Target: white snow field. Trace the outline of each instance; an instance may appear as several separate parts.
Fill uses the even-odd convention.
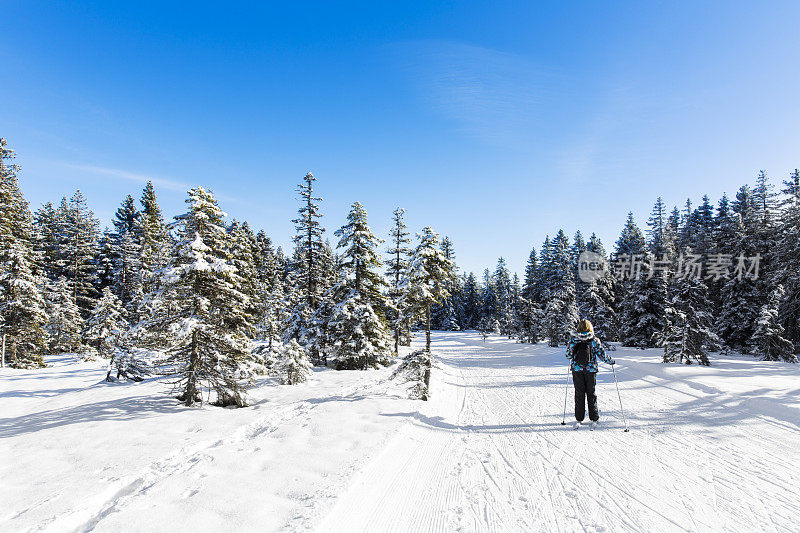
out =
[[[714,356],[711,368],[659,364],[660,351],[621,349],[612,353],[631,432],[625,433],[611,370],[602,364],[597,384],[602,422],[596,431],[561,426],[566,376],[564,349],[520,344],[494,335],[484,342],[478,333],[434,333],[433,342],[440,366],[434,373],[430,402],[408,401],[395,383],[386,381],[392,368],[367,372],[318,370],[309,383],[290,387],[265,382],[251,392],[252,407],[242,409],[184,408],[165,394],[162,382],[104,384],[102,363],[73,362],[68,355],[50,359],[50,368],[34,371],[0,370],[0,531],[269,531],[273,530],[364,531],[800,531],[800,370],[796,365],[760,362],[748,356]]]

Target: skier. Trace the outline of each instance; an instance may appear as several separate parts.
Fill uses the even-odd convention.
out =
[[[610,365],[614,365],[615,361],[607,355],[601,341],[594,336],[593,326],[589,320],[584,319],[578,324],[577,333],[569,342],[566,357],[571,360],[570,368],[572,372],[575,394],[575,418],[574,429],[578,429],[584,420],[587,400],[591,425],[591,430],[595,428],[599,419],[597,403],[597,397],[595,393],[596,377],[598,370],[598,358]]]

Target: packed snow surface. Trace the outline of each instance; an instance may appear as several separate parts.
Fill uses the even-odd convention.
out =
[[[185,408],[164,393],[165,385],[158,381],[106,384],[103,363],[78,362],[69,354],[49,359],[46,370],[0,370],[0,531],[219,531],[315,530],[322,531],[797,531],[800,515],[800,374],[797,365],[761,362],[747,356],[714,356],[711,367],[662,365],[659,351],[621,349],[611,354],[617,361],[617,377],[631,432],[625,434],[612,372],[602,363],[597,386],[602,421],[596,431],[572,430],[569,397],[566,427],[561,425],[567,371],[564,348],[519,344],[501,337],[466,333],[433,333],[433,344],[439,366],[434,372],[430,402],[405,400],[403,387],[387,380],[392,368],[365,372],[316,369],[308,383],[285,387],[267,379],[251,391],[251,407],[241,409]]]

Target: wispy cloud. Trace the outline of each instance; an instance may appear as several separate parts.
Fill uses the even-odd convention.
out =
[[[111,176],[141,183],[145,183],[151,180],[153,184],[165,189],[181,192],[185,192],[192,188],[188,184],[171,179],[155,177],[112,168],[90,165],[80,165],[65,163],[66,167],[102,175]]]
[[[458,123],[464,132],[488,143],[506,146],[524,145],[543,133],[540,119],[547,110],[547,104],[557,77],[553,71],[522,56],[492,49],[448,41],[418,41],[398,44],[394,47],[424,98],[437,110]]]

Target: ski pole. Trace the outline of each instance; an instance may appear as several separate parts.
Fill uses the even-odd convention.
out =
[[[567,404],[568,391],[569,387],[570,366],[568,366],[567,373],[567,377],[565,385],[565,391],[564,410],[561,425],[566,425],[565,420]]]
[[[627,421],[622,403],[620,394],[614,365],[611,365],[614,376],[616,388],[618,393],[618,397],[623,418],[625,425],[624,432],[629,432],[628,424]]]

